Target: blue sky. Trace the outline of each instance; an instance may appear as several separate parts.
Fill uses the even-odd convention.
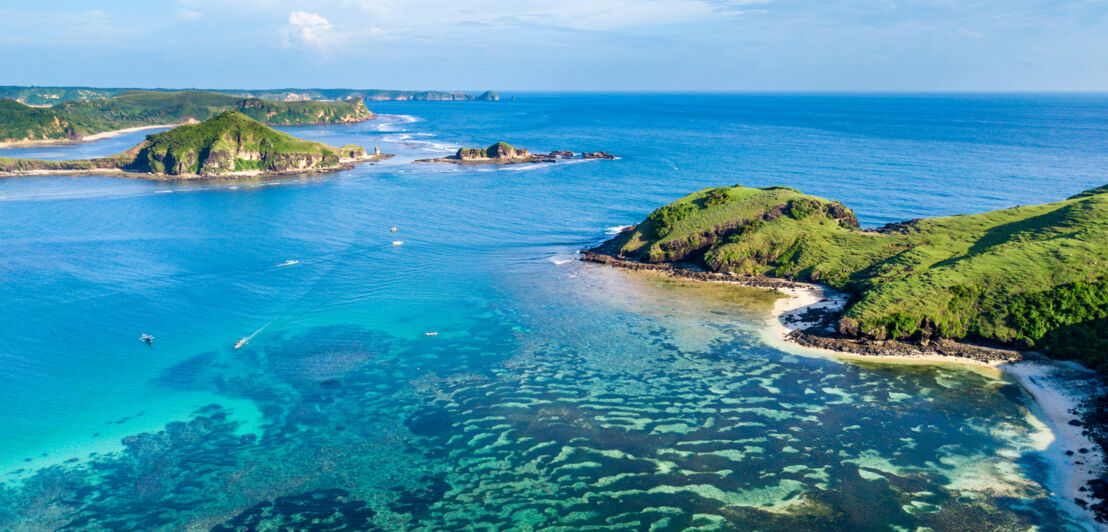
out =
[[[559,2],[472,0],[247,0],[107,1],[101,2],[0,0],[0,84],[237,88],[315,87],[537,90],[842,91],[967,91],[1108,90],[1108,0],[870,0],[563,0]]]

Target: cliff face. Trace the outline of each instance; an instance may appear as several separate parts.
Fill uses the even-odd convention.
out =
[[[489,90],[491,91],[486,91],[478,96],[475,100],[482,101],[497,101],[501,99],[497,92]]]

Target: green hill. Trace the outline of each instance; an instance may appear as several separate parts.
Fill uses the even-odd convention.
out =
[[[51,109],[29,107],[13,100],[0,99],[0,142],[17,140],[22,141],[75,139],[81,136],[68,118]]]
[[[367,156],[363,148],[351,144],[338,148],[315,142],[302,140],[268,127],[237,111],[227,111],[198,124],[183,125],[148,137],[144,142],[125,152],[111,157],[72,161],[52,161],[0,158],[0,171],[11,174],[30,173],[63,173],[67,171],[120,171],[161,177],[182,178],[204,178],[283,173],[327,171],[345,167],[349,162],[382,158],[377,156]]]
[[[944,338],[994,341],[1039,349],[1060,358],[1079,359],[1102,370],[1108,370],[1108,185],[1053,203],[893,224],[875,231],[860,230],[853,212],[841,204],[782,187],[756,189],[737,186],[702,190],[652,212],[645,221],[601,248],[620,256],[645,262],[690,262],[710,271],[757,274],[819,282],[848,293],[853,297],[839,320],[840,333],[877,339],[917,339]]]
[[[190,119],[205,120],[225,111],[236,110],[259,121],[273,125],[324,124],[360,122],[374,117],[362,100],[278,102],[202,91],[170,92],[131,91],[112,98],[63,102],[48,108],[33,108],[11,100],[0,100],[0,142],[78,139],[84,136],[123,128],[184,122]]]

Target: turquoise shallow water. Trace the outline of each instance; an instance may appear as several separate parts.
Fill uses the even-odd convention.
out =
[[[778,352],[759,341],[766,300],[756,294],[643,279],[573,261],[573,251],[602,240],[611,227],[635,222],[658,205],[704,186],[784,184],[847,202],[866,225],[1060,199],[1101,183],[1108,158],[1108,99],[1095,96],[922,96],[530,95],[509,103],[390,102],[374,105],[382,119],[352,126],[286,128],[299,136],[336,144],[354,142],[399,155],[393,160],[325,177],[219,184],[152,183],[104,178],[37,178],[0,181],[0,427],[0,526],[6,529],[262,529],[283,524],[322,530],[590,527],[639,529],[738,528],[851,530],[889,524],[904,528],[1076,528],[1049,493],[1052,479],[1040,454],[1045,436],[1018,387],[998,377],[964,369],[854,365]],[[408,165],[407,161],[502,139],[533,149],[607,150],[621,160],[499,168]],[[139,133],[81,146],[2,150],[1,156],[88,157],[114,153],[142,139]],[[260,330],[244,349],[232,350],[233,341]],[[157,336],[153,348],[136,340],[143,331]]]

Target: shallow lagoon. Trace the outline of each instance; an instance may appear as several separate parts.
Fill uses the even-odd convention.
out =
[[[310,524],[318,529],[596,528],[855,529],[890,524],[902,529],[1067,528],[1048,492],[1043,433],[1018,387],[992,374],[961,368],[845,364],[778,351],[758,340],[770,299],[763,293],[636,277],[567,259],[616,225],[634,222],[655,206],[694,189],[721,183],[786,184],[842,199],[867,223],[983,209],[1067,196],[1097,183],[1103,137],[1079,123],[1105,114],[1100,100],[1000,101],[925,100],[904,111],[904,101],[848,100],[768,101],[758,97],[536,96],[510,104],[386,103],[375,110],[405,116],[355,126],[287,128],[296,134],[334,144],[357,142],[399,154],[396,160],[327,177],[237,184],[165,184],[96,178],[11,180],[0,183],[0,287],[4,292],[0,420],[8,430],[0,448],[7,480],[0,492],[0,522],[6,528],[225,529]],[[619,161],[496,169],[409,167],[404,162],[460,144],[486,144],[503,137],[534,149],[606,150],[625,157]],[[963,114],[988,116],[977,135],[916,120],[924,111],[963,125]],[[1039,138],[995,135],[1061,113]],[[244,349],[231,350],[234,340],[262,329]],[[151,349],[136,340],[142,331],[158,337]],[[996,181],[1020,184],[1000,192],[982,184]],[[866,111],[876,106],[890,112],[867,122]],[[809,152],[807,162],[773,154]],[[930,183],[891,182],[922,174]],[[959,146],[941,159],[933,152]]]

